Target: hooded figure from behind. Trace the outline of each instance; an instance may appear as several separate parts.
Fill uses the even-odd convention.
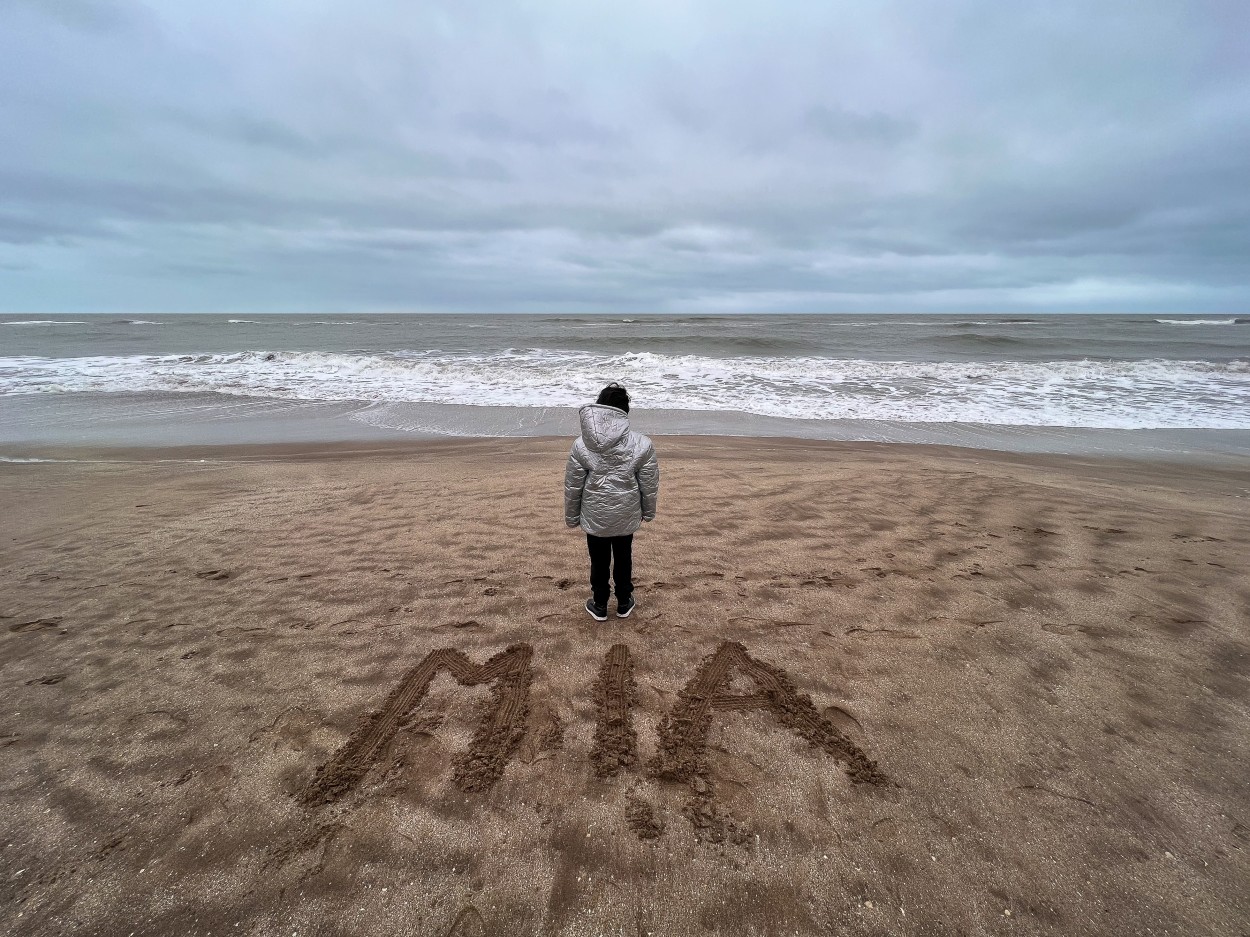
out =
[[[580,408],[581,435],[572,445],[565,472],[565,521],[569,527],[580,526],[587,535],[592,564],[591,577],[593,594],[587,609],[598,621],[606,618],[608,567],[603,553],[610,546],[600,541],[611,540],[610,551],[616,558],[615,581],[619,615],[626,616],[633,607],[629,539],[639,526],[655,518],[659,484],[659,464],[650,438],[629,429],[629,397],[624,388],[612,383],[601,392],[597,402]]]

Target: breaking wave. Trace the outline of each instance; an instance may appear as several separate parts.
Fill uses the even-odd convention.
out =
[[[387,354],[249,351],[232,354],[50,358],[32,356],[0,358],[0,395],[82,393],[189,392],[297,400],[411,402],[488,406],[569,407],[581,405],[611,379],[627,384],[639,406],[653,409],[737,411],[764,416],[819,420],[865,419],[918,423],[950,422],[1001,425],[1107,428],[1250,429],[1250,365],[1242,361],[985,361],[976,363],[851,360],[817,357],[667,355],[647,352],[616,355],[539,349],[514,349],[491,353],[400,352]]]
[[[1250,323],[1250,320],[1240,320],[1234,317],[1229,318],[1215,319],[1177,319],[1159,318],[1152,320],[1158,324],[1185,326],[1214,325],[1235,325],[1244,322]]]

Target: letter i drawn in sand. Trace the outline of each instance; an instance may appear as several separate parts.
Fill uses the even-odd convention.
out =
[[[635,766],[638,760],[637,735],[633,724],[632,710],[637,698],[637,689],[630,649],[625,644],[615,644],[607,652],[592,691],[597,716],[595,736],[590,756],[596,777],[607,779]],[[656,817],[653,805],[631,790],[626,796],[626,821],[641,840],[658,838],[664,832],[664,822]]]
[[[601,778],[611,777],[620,771],[632,767],[637,761],[637,737],[632,718],[632,708],[636,700],[636,688],[630,651],[627,645],[615,644],[607,652],[593,691],[597,715],[596,731],[590,758],[596,775]]]

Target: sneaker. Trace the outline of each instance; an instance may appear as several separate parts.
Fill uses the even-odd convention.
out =
[[[592,598],[587,598],[585,605],[586,611],[597,621],[606,621],[608,617],[606,606],[600,606],[595,604]]]
[[[618,600],[617,616],[620,618],[628,618],[635,606],[635,600],[631,597],[624,600]]]

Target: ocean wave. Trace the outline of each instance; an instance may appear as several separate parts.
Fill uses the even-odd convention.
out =
[[[0,323],[9,326],[44,326],[67,325],[85,325],[85,322],[78,320],[17,320]]]
[[[1245,362],[1163,361],[983,361],[974,363],[848,360],[821,357],[668,355],[646,352],[617,355],[537,349],[513,349],[500,353],[409,352],[388,354],[248,351],[239,353],[168,356],[0,357],[0,394],[192,392],[293,400],[411,402],[488,406],[575,407],[587,401],[609,380],[626,383],[639,406],[655,409],[736,411],[764,416],[815,420],[866,419],[917,423],[952,422],[1003,425],[1105,428],[1250,428],[1250,366]]]
[[[1032,346],[1033,342],[1029,338],[999,333],[992,334],[978,333],[954,333],[956,334],[934,336],[930,341],[945,348],[955,347],[973,350],[985,348],[1020,346]]]
[[[228,319],[227,322],[229,324],[257,324],[256,320],[240,319]]]
[[[800,353],[811,349],[811,341],[806,339],[764,335],[700,334],[684,334],[668,335],[639,331],[627,337],[629,350],[640,352],[653,351],[680,354],[686,351],[713,354],[721,354],[745,356],[772,353]],[[591,335],[572,335],[561,337],[565,348],[595,350],[604,348],[605,339]]]
[[[931,324],[938,326],[949,325],[956,327],[1012,326],[1041,324],[1040,320],[1032,319],[995,319],[993,320],[964,320],[946,323],[940,320],[935,321]]]
[[[1250,322],[1250,320],[1240,320],[1234,317],[1223,319],[1175,319],[1159,318],[1152,320],[1158,324],[1185,326],[1212,325],[1232,325],[1239,324],[1243,321]]]
[[[689,324],[699,324],[713,322],[734,322],[745,325],[753,324],[750,316],[730,314],[644,314],[642,318],[652,321],[663,318],[664,323],[672,325]],[[619,319],[609,314],[592,314],[588,315],[552,315],[539,317],[538,321],[548,323],[596,325],[638,321],[638,319]]]
[[[151,320],[135,319],[125,319],[119,320],[119,324],[138,326],[155,326],[162,325],[163,323]]]

